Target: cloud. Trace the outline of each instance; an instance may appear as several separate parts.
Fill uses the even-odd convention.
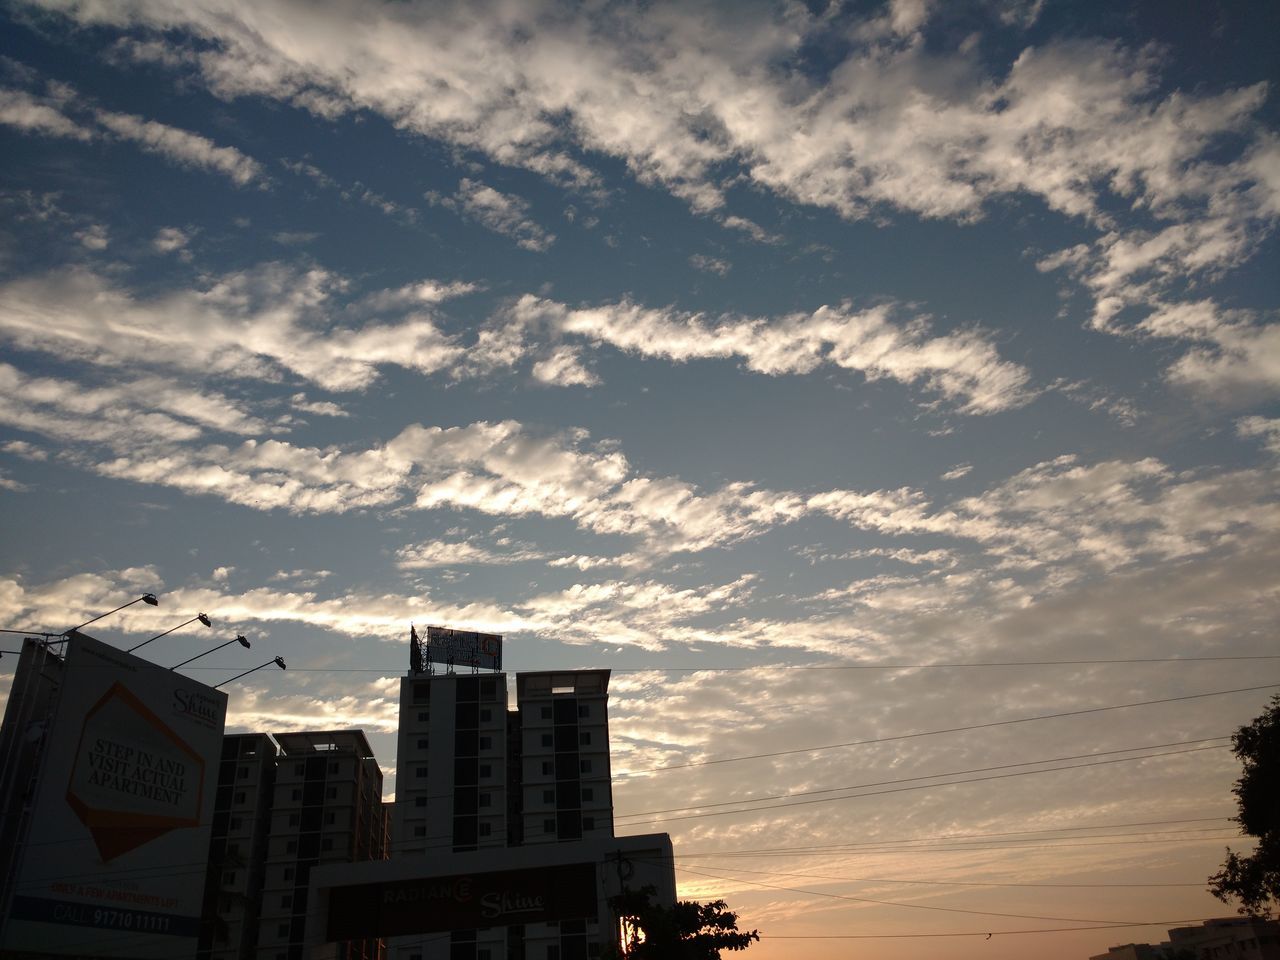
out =
[[[732,264],[726,260],[702,254],[695,254],[689,257],[689,264],[701,272],[712,273],[724,278],[732,269]]]
[[[646,308],[627,301],[579,309],[526,294],[508,308],[508,340],[526,330],[548,328],[560,336],[580,337],[592,343],[606,343],[626,352],[678,362],[708,358],[739,358],[749,370],[769,375],[806,374],[826,364],[860,372],[869,380],[890,379],[906,384],[919,384],[953,402],[965,413],[990,413],[1021,405],[1029,400],[1028,372],[1017,364],[1002,360],[989,340],[978,330],[958,330],[942,336],[930,336],[924,317],[900,324],[893,321],[898,309],[887,305],[858,310],[848,303],[773,319],[727,316],[716,318],[670,309]]]
[[[106,139],[120,139],[135,143],[143,150],[160,155],[177,165],[207,170],[224,175],[238,186],[266,182],[265,172],[260,164],[234,147],[221,146],[198,134],[142,117],[92,107],[66,84],[50,83],[44,96],[12,88],[0,89],[0,122],[34,134],[75,139],[85,142]],[[81,117],[75,120],[68,112]]]
[[[521,248],[536,252],[546,252],[557,238],[527,216],[529,204],[517,196],[506,194],[479,182],[464,178],[460,181],[458,189],[452,196],[445,197],[434,193],[427,194],[428,201],[455,211],[492,231],[514,239]]]
[[[77,231],[75,235],[82,245],[90,250],[99,251],[106,249],[109,244],[108,232],[103,225],[94,224],[81,231]]]
[[[101,126],[119,138],[135,142],[145,151],[158,154],[178,165],[206,170],[224,175],[238,186],[266,182],[265,172],[260,164],[234,147],[220,146],[200,135],[134,115],[99,110],[94,114]]]
[[[405,546],[396,550],[395,565],[404,570],[411,570],[474,565],[507,565],[544,559],[546,555],[530,544],[518,542],[503,537],[486,544],[481,538],[468,538],[460,540],[434,540]]]
[[[423,313],[413,313],[398,323],[349,326],[336,322],[331,314],[332,298],[345,281],[318,269],[300,271],[275,263],[214,278],[201,289],[172,291],[145,299],[137,298],[96,273],[78,268],[13,281],[0,287],[0,337],[21,349],[42,351],[110,367],[144,363],[208,374],[222,374],[243,378],[278,379],[286,372],[329,390],[360,390],[376,380],[380,365],[395,365],[425,373],[440,371],[456,361],[462,351]]]
[[[959,464],[945,472],[941,475],[941,479],[949,481],[962,478],[971,472],[973,468],[971,464],[967,463]]]
[[[36,96],[26,91],[9,88],[0,89],[0,122],[29,133],[47,136],[64,137],[87,142],[95,138],[95,133],[65,115],[56,100]]]
[[[174,227],[162,227],[156,234],[152,241],[152,246],[157,252],[162,254],[175,253],[181,256],[188,253],[186,249],[189,243],[189,236],[181,229]]]
[[[1265,449],[1272,454],[1280,455],[1280,418],[1267,418],[1259,416],[1251,416],[1237,420],[1236,425],[1238,435],[1247,438],[1259,438],[1262,442]]]

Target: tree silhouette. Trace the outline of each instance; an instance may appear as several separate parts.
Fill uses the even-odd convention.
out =
[[[759,939],[758,931],[741,932],[737,931],[737,914],[729,911],[725,902],[721,900],[705,903],[678,901],[669,907],[654,904],[651,899],[656,888],[647,886],[638,891],[626,891],[609,899],[609,905],[622,922],[623,938],[621,949],[605,950],[605,960],[719,960],[721,950],[740,951]]]
[[[1243,771],[1233,790],[1238,802],[1238,815],[1234,818],[1244,832],[1257,838],[1257,847],[1251,856],[1243,856],[1227,849],[1227,858],[1219,872],[1209,877],[1210,891],[1225,903],[1237,898],[1241,904],[1239,912],[1255,916],[1269,917],[1272,905],[1280,904],[1280,696],[1275,696],[1266,711],[1250,724],[1239,729],[1233,736],[1233,751],[1243,764]]]

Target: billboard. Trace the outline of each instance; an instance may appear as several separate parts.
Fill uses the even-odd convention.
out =
[[[80,634],[69,639],[61,687],[43,750],[28,834],[22,849],[3,940],[4,949],[152,958],[195,956],[227,699],[224,693]]]
[[[326,939],[334,941],[430,933],[597,917],[597,864],[586,862],[551,865],[536,868],[492,871],[330,887]]]
[[[455,666],[483,667],[497,671],[501,670],[502,650],[502,636],[498,635],[459,630],[443,627],[429,626],[423,653],[429,661]]]

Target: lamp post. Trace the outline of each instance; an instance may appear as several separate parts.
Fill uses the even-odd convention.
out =
[[[238,643],[245,648],[249,649],[251,645],[249,640],[242,635],[237,635],[233,639],[201,653],[182,662],[169,669],[175,670],[211,653],[221,649],[234,643]]]
[[[190,624],[198,621],[206,627],[211,627],[211,620],[205,613],[198,613],[196,616],[161,633],[133,647],[127,649],[126,652],[132,652],[153,641],[169,634]]]
[[[285,662],[279,655],[260,665],[226,680],[218,684],[214,685],[214,689],[232,682],[250,674],[273,664],[277,665],[280,669],[285,670],[286,666]]]

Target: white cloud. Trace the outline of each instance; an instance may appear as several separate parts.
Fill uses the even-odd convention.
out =
[[[721,277],[727,276],[732,269],[732,264],[727,260],[702,254],[693,254],[689,259],[691,266],[700,271],[717,275]]]
[[[425,373],[437,372],[455,361],[462,351],[426,316],[417,312],[394,324],[339,325],[331,316],[331,297],[345,282],[321,270],[298,271],[279,265],[267,265],[254,270],[213,278],[203,289],[174,291],[148,299],[137,299],[103,277],[80,268],[0,285],[0,336],[15,346],[109,366],[145,363],[210,374],[224,374],[244,378],[277,379],[286,371],[329,390],[360,390],[377,378],[379,365],[393,364]]]
[[[55,99],[36,96],[26,91],[3,87],[0,91],[0,122],[27,132],[47,136],[64,137],[85,141],[94,139],[95,133],[65,115]]]
[[[107,230],[103,225],[95,224],[76,232],[75,236],[83,246],[91,250],[98,251],[106,249],[110,243]]]
[[[396,552],[396,565],[403,570],[411,570],[473,565],[506,565],[544,559],[545,555],[531,544],[513,541],[508,538],[499,538],[488,544],[482,538],[472,537],[459,540],[434,540],[400,547]]]
[[[859,311],[848,304],[772,319],[725,316],[717,319],[670,309],[650,309],[629,302],[577,308],[527,295],[508,308],[513,337],[526,329],[551,328],[556,334],[609,344],[626,352],[678,362],[706,358],[739,358],[752,371],[773,375],[808,373],[825,364],[858,371],[871,380],[886,378],[936,391],[968,413],[989,413],[1020,405],[1029,398],[1027,370],[1016,364],[1001,360],[994,346],[977,330],[961,330],[931,338],[924,317],[895,324],[893,306],[878,306]]]
[[[137,116],[100,110],[95,113],[99,123],[118,137],[135,142],[144,150],[158,154],[179,165],[201,168],[225,175],[240,187],[266,180],[262,165],[233,147],[219,146],[201,135]]]
[[[521,198],[511,194],[505,194],[480,182],[465,178],[460,181],[458,189],[452,196],[444,197],[434,193],[426,195],[429,202],[449,208],[495,232],[510,237],[522,248],[537,252],[546,252],[557,238],[528,217],[529,204]]]
[[[158,253],[175,253],[181,255],[186,252],[186,248],[189,243],[189,236],[181,229],[174,227],[162,227],[156,234],[152,241],[152,246]]]
[[[940,478],[947,481],[963,478],[973,470],[972,464],[967,463],[959,464],[943,473]]]
[[[62,84],[50,83],[46,95],[38,96],[23,90],[0,89],[0,122],[32,133],[87,141],[116,138],[134,142],[146,151],[158,154],[179,165],[205,169],[224,175],[240,186],[266,181],[265,172],[260,164],[234,147],[220,146],[199,134],[134,115],[92,108],[71,88]],[[68,112],[84,115],[81,121],[68,116]]]
[[[1265,449],[1272,454],[1280,455],[1280,418],[1268,418],[1260,416],[1251,416],[1239,419],[1236,423],[1237,432],[1241,437],[1261,439]]]

